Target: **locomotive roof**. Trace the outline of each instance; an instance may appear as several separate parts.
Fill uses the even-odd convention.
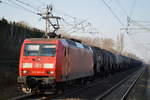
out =
[[[25,40],[34,41],[44,41],[42,40],[46,41],[53,40],[58,40],[58,38],[29,38]]]
[[[67,45],[74,46],[80,48],[84,48],[89,49],[90,46],[87,45],[83,43],[81,43],[77,41],[71,40],[73,39],[59,38],[29,38],[24,41],[44,41],[57,40],[62,40],[63,43]]]

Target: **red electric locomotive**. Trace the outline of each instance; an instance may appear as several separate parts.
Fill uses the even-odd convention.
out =
[[[68,82],[80,79],[84,79],[93,76],[94,73],[93,68],[93,54],[91,48],[85,45],[78,42],[75,42],[71,40],[67,39],[56,39],[36,38],[32,38],[30,39],[26,39],[23,44],[21,49],[20,58],[19,69],[19,73],[18,82],[19,86],[23,92],[28,93],[35,92],[39,92],[43,90],[48,88],[52,89],[52,90],[65,84]]]

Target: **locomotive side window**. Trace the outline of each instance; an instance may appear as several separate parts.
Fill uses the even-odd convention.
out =
[[[76,43],[70,40],[67,40],[67,42],[69,45],[76,46]]]
[[[25,46],[24,55],[27,56],[55,56],[56,54],[56,45],[52,44],[26,44]]]
[[[90,49],[88,46],[84,45],[83,44],[84,48],[89,49]]]

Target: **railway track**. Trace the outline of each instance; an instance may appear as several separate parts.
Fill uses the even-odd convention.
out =
[[[8,100],[100,100],[105,98],[103,97],[105,97],[118,87],[122,84],[137,72],[138,69],[132,69],[130,70],[129,70],[122,72],[119,73],[109,77],[105,79],[98,79],[89,84],[88,84],[84,86],[79,86],[73,87],[70,89],[65,90],[62,94],[43,94],[37,95],[33,94],[21,96],[14,98]],[[119,82],[121,84],[116,84]],[[123,97],[126,98],[126,96]],[[138,71],[139,72],[142,70]],[[126,95],[128,94],[127,92]],[[124,100],[126,99],[121,99]],[[134,74],[133,72],[134,70]],[[129,89],[128,91],[130,91]],[[129,77],[126,77],[127,76]],[[122,80],[123,79],[125,80]]]
[[[139,78],[143,75],[144,71],[144,68],[142,72],[140,72],[140,73],[137,77],[133,82],[126,92],[122,97],[121,100],[126,100],[130,92],[135,85]]]
[[[47,93],[39,94],[27,94],[20,96],[9,99],[10,100],[47,100],[48,98],[52,98],[56,96],[57,95],[50,92],[45,92]]]
[[[123,80],[121,81],[117,84],[105,92],[99,96],[94,99],[96,100],[111,100],[109,99],[114,100],[126,100],[128,96],[128,95],[134,86],[135,84],[138,80],[143,74],[145,70],[145,67],[143,68],[137,72],[135,72],[127,77]]]
[[[100,97],[100,95],[104,95],[104,94],[106,91],[110,91],[111,88],[114,87],[117,83],[122,81],[122,85],[125,80],[128,80],[130,77],[133,76],[136,72],[132,74],[131,74],[133,71],[137,71],[137,69],[132,69],[132,70],[129,70],[125,72],[122,72],[116,75],[113,75],[113,76],[109,77],[107,79],[104,79],[104,80],[97,80],[98,81],[92,82],[93,83],[84,87],[71,92],[68,92],[68,93],[62,95],[52,99],[52,100],[70,100],[71,99],[71,100],[101,100],[101,98],[99,98]],[[124,81],[121,80],[124,79]],[[127,78],[126,76],[128,76]],[[126,77],[126,79],[124,79]],[[109,100],[111,100],[110,98]],[[51,99],[48,99],[51,100]],[[141,71],[141,70],[140,70]],[[130,74],[130,75],[129,75]],[[115,89],[115,88],[114,88]]]
[[[25,94],[27,95],[23,95],[9,99],[10,100],[19,100],[24,99],[35,95],[33,94]]]

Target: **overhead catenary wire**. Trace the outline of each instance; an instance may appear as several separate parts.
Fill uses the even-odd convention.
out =
[[[132,3],[132,8],[129,16],[124,8],[123,8],[118,0],[114,0],[116,1],[117,4],[118,2],[118,7],[119,5],[122,10],[127,16],[127,22],[128,20],[127,25],[127,29],[126,27],[128,33],[128,27],[131,25],[129,24],[133,24],[137,26],[138,27],[140,27],[136,29],[136,30],[140,28],[140,31],[142,29],[148,31],[150,31],[150,29],[144,26],[136,21],[131,20],[131,18],[135,9],[135,7],[137,0],[134,0],[133,5]],[[129,30],[133,29],[131,28],[129,28]],[[132,32],[133,33],[129,32],[130,34],[134,33]],[[146,48],[145,45],[144,47]],[[135,33],[137,33],[136,31]],[[142,22],[142,21],[141,20],[141,22]],[[146,21],[146,23],[147,23],[147,22]],[[139,31],[139,33],[140,33],[140,32]],[[150,49],[149,48],[149,50],[150,50]]]
[[[127,12],[118,0],[115,0],[116,3],[122,10],[126,15],[127,16],[129,16]]]
[[[150,32],[150,28],[148,28],[135,21],[133,20],[132,19],[132,23],[137,26],[142,28],[142,29],[146,30]]]
[[[127,17],[127,24],[126,28],[125,28],[127,33],[128,33],[128,29],[130,21],[129,16],[127,12],[118,0],[115,0],[116,4],[120,7]]]
[[[54,7],[54,5],[53,0],[51,0],[51,3],[47,2],[44,2],[44,0],[37,0],[39,1],[35,0],[36,1],[36,3],[38,3],[39,4],[37,8],[39,10],[37,11],[43,12],[41,11],[45,10],[45,5],[46,7],[49,3],[50,4]],[[32,0],[33,2],[34,0]],[[42,8],[43,6],[44,8]]]
[[[68,17],[74,19],[78,19],[78,18],[70,15],[58,9],[56,9],[56,12]]]
[[[8,0],[2,2],[2,3],[8,6],[16,8],[21,8],[12,4],[13,3],[9,4],[11,3],[6,1]]]
[[[132,16],[134,12],[137,1],[138,0],[134,0],[131,7],[132,7],[130,13],[129,17],[132,18]]]
[[[132,16],[134,12],[135,8],[135,7],[137,0],[134,0],[131,6],[132,7],[130,13],[128,17],[127,15],[127,29],[130,25]]]
[[[84,19],[81,19],[77,17],[72,16],[60,10],[56,9],[55,10],[56,12],[62,14],[67,17],[67,20],[69,18],[73,20],[72,24],[70,21],[70,23],[65,20],[65,18],[62,18],[62,22],[63,20],[64,24],[67,24],[64,26],[69,26],[70,27],[67,31],[66,29],[66,33],[70,33],[77,32],[84,29],[86,30],[85,27],[86,29],[89,25],[90,24],[91,26],[91,23]]]
[[[28,9],[23,6],[22,6],[15,2],[11,0],[6,0],[9,2],[12,4],[13,4],[22,9],[31,13],[36,14],[37,14],[37,13],[29,9]]]
[[[131,26],[124,29],[122,30],[128,30],[128,34],[132,35],[136,33],[147,33],[148,32],[149,33],[150,32],[150,28],[143,25],[136,21],[132,20],[131,19],[130,25]]]
[[[76,29],[77,30],[71,30],[73,31],[69,30],[71,31],[66,33],[72,33],[77,32],[83,30],[90,25],[88,24],[86,25],[85,25]]]
[[[124,27],[124,24],[122,22],[112,9],[105,1],[106,0],[102,0],[102,1],[106,6],[112,14],[123,27]]]
[[[24,2],[20,0],[14,0],[16,1],[27,6],[31,8],[33,8],[33,9],[38,11],[38,9],[37,8],[33,6],[28,3]]]
[[[146,23],[150,23],[150,21],[138,20],[138,22]]]
[[[66,31],[68,32],[74,29],[85,22],[87,21],[85,20],[82,21],[74,26],[72,27],[68,30]]]
[[[43,3],[44,0],[37,0],[39,1],[35,0],[36,2],[40,4],[44,4],[44,1]]]
[[[30,4],[27,3],[20,0],[5,0],[7,1],[7,5],[19,8],[29,12],[37,15],[42,14],[40,13],[36,13],[36,11],[32,10],[34,9],[37,10],[37,9]],[[63,15],[64,15],[72,19],[73,19],[74,23],[74,26],[72,23],[71,29],[67,30],[70,32],[71,31],[76,31],[74,30],[78,31],[87,27],[88,25],[85,24],[87,23],[86,20],[81,19],[83,20],[80,19],[76,17],[74,17],[68,14],[64,13]],[[29,9],[29,7],[32,8],[33,8],[33,9]],[[77,20],[81,20],[81,21],[78,22]],[[64,19],[63,21],[65,22]],[[66,23],[67,25],[67,22]]]

